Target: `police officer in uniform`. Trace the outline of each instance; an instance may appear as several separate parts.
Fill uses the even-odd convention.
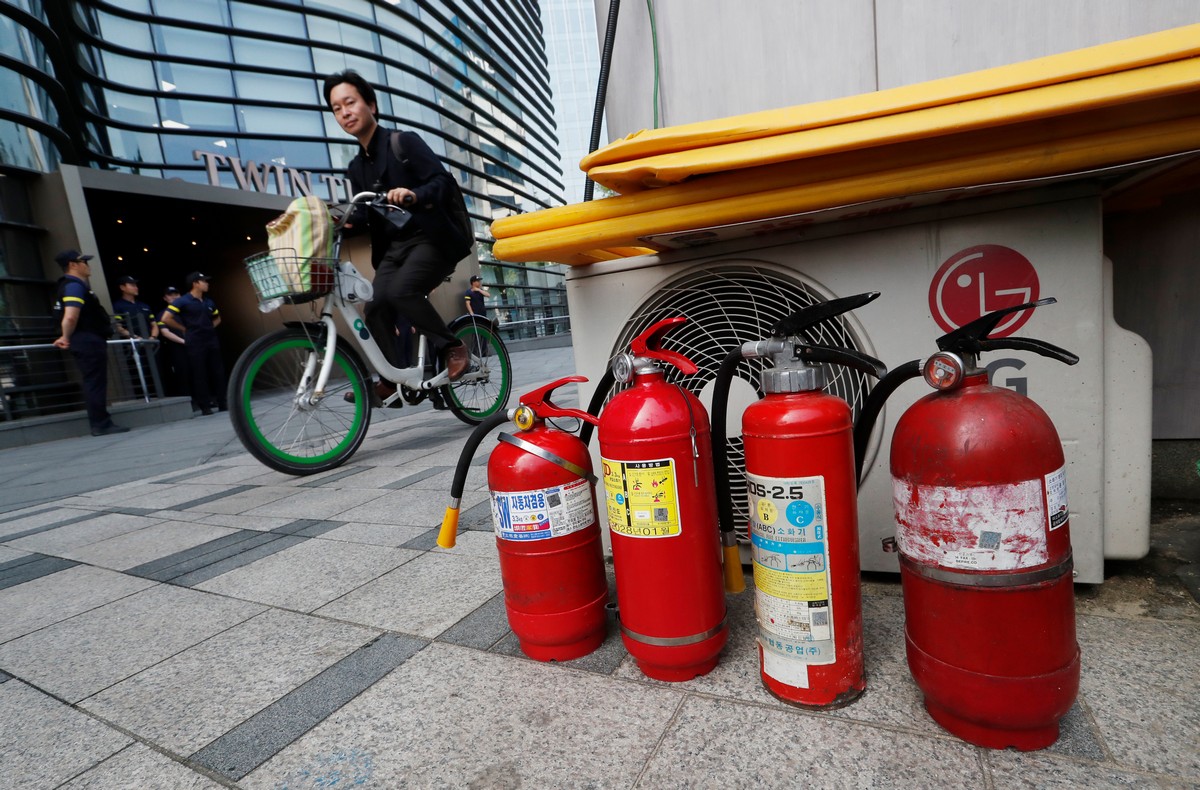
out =
[[[186,342],[184,346],[188,356],[191,379],[193,408],[204,415],[211,415],[214,407],[226,412],[225,375],[216,330],[222,320],[213,300],[207,297],[209,277],[200,272],[192,272],[184,280],[190,291],[175,299],[162,315],[164,325],[177,332],[184,332]]]
[[[157,320],[160,342],[159,352],[160,370],[164,374],[165,380],[164,385],[168,394],[176,396],[191,394],[189,363],[186,350],[186,333],[174,331],[165,324],[164,320],[169,308],[181,295],[178,289],[173,286],[169,286],[164,290],[163,301],[167,304],[160,312]]]
[[[93,436],[99,436],[127,432],[129,428],[115,425],[107,409],[107,339],[112,336],[111,319],[90,287],[90,261],[92,257],[71,249],[59,252],[55,259],[65,273],[57,285],[57,295],[54,310],[61,322],[61,335],[52,344],[58,348],[70,351],[75,358],[83,379],[83,388],[86,408]]]
[[[138,300],[139,292],[138,280],[130,275],[124,275],[118,281],[121,298],[113,302],[113,315],[116,321],[117,335],[123,339],[159,339],[159,327],[155,316],[150,306]],[[142,380],[150,387],[152,374],[148,365],[144,364],[139,365],[133,355],[139,355],[147,362],[152,362],[154,355],[154,349],[145,350],[142,344],[126,349],[130,375],[134,385],[135,394],[139,397],[152,394],[141,390]],[[142,371],[142,377],[138,376],[139,367]]]

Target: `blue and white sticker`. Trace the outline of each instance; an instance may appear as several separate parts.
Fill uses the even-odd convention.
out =
[[[569,534],[586,528],[597,522],[594,500],[588,480],[581,479],[560,486],[516,492],[492,492],[491,507],[495,532],[500,539],[514,541],[529,541],[544,540]]]

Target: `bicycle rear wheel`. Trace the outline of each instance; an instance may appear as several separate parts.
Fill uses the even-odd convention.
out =
[[[442,389],[446,404],[456,417],[467,424],[475,425],[506,407],[512,388],[512,366],[506,347],[488,322],[479,319],[469,320],[463,318],[451,325],[451,331],[467,346],[471,359],[467,372],[458,381],[447,384]]]
[[[259,339],[245,351],[234,366],[229,387],[228,402],[235,431],[244,446],[258,460],[277,471],[301,476],[336,468],[356,452],[365,437],[370,422],[369,379],[356,360],[338,345],[325,392],[317,398],[312,389],[326,349],[322,338],[303,327],[292,327]],[[353,403],[344,400],[345,392],[354,392]]]

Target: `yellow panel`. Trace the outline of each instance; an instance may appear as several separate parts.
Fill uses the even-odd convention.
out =
[[[715,144],[707,147],[593,168],[589,173],[591,180],[622,193],[681,182],[695,176],[891,144],[1060,116],[1154,98],[1200,92],[1200,57],[1067,83],[827,127],[726,144]],[[1189,100],[1200,101],[1200,95],[1193,95]]]
[[[904,112],[1012,92],[1191,57],[1200,56],[1200,24],[1196,24],[1004,66],[866,94],[661,129],[640,131],[584,157],[580,169],[587,171],[594,167],[711,145],[729,143]]]
[[[580,255],[598,256],[602,251],[637,244],[639,236],[724,225],[876,200],[966,186],[1076,172],[1096,167],[1101,162],[1127,162],[1189,150],[1200,150],[1200,116],[1189,116],[1138,128],[1124,128],[1034,144],[878,170],[822,182],[755,190],[752,183],[744,194],[603,219],[497,240],[493,253],[500,259],[514,261],[553,260],[574,264]],[[741,173],[741,181],[757,181],[746,174],[757,172],[769,174],[779,167]],[[671,190],[687,191],[691,184],[686,184]]]

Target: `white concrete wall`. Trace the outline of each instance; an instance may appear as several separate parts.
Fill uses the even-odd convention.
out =
[[[1166,29],[1200,21],[1200,0],[748,0],[740,4],[721,0],[648,0],[655,17],[654,36],[646,0],[622,2],[608,90],[607,122],[610,141],[654,125],[654,44],[657,39],[659,58],[658,126],[669,126],[873,91],[1011,63]],[[603,39],[610,1],[595,0],[599,36]]]

